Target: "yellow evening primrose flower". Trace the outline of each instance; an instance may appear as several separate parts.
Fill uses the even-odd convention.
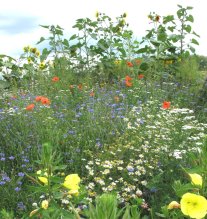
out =
[[[80,188],[78,184],[75,184],[68,181],[64,181],[63,186],[67,188],[67,189],[74,190],[78,190]]]
[[[65,177],[65,181],[67,181],[72,184],[79,184],[80,182],[80,176],[79,178],[78,174],[70,174]]]
[[[68,193],[70,195],[78,196],[79,195],[79,191],[77,190],[69,190]]]
[[[49,204],[50,203],[46,200],[43,200],[41,204],[41,207],[46,210],[48,208]]]
[[[199,186],[202,186],[202,181],[203,183],[202,176],[201,175],[194,173],[193,174],[189,174],[189,175],[191,179],[192,184]]]
[[[181,206],[181,210],[183,214],[190,217],[191,218],[199,219],[204,218],[207,213],[207,201],[205,198],[205,197],[191,193],[185,193],[182,197],[180,204]]]
[[[170,202],[170,203],[167,208],[167,209],[171,210],[172,209],[180,208],[180,204],[178,202],[174,201]]]
[[[65,178],[65,182],[64,180],[63,186],[67,188],[68,189],[69,189],[68,195],[69,193],[69,195],[73,195],[77,196],[79,194],[78,190],[80,189],[79,185],[80,181],[80,176],[79,178],[78,174],[69,174],[71,175],[67,175]]]

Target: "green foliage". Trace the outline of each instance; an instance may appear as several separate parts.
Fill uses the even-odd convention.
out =
[[[104,194],[99,197],[96,198],[95,206],[94,207],[91,203],[89,206],[89,210],[86,213],[90,219],[94,219],[98,218],[103,219],[118,219],[120,216],[122,212],[118,208],[117,196],[110,194]]]
[[[1,218],[6,219],[13,219],[14,217],[14,213],[13,212],[9,212],[4,209],[3,208],[0,212],[0,214]]]
[[[89,209],[85,211],[85,216],[86,214],[87,218],[94,219],[100,218],[101,219],[120,219],[118,218],[127,219],[140,219],[141,217],[141,212],[139,211],[137,203],[135,205],[131,205],[127,204],[127,206],[123,208],[118,208],[118,201],[116,195],[112,194],[103,194],[95,199],[95,206],[92,204],[89,205]]]

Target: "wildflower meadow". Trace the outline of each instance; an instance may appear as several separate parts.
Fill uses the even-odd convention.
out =
[[[48,31],[48,36],[42,36],[35,46],[26,45],[18,59],[5,55],[0,55],[0,70],[3,78],[0,83],[0,218],[5,219],[47,218],[64,219],[162,219],[207,218],[207,72],[207,57],[196,55],[196,47],[199,43],[199,35],[193,31],[194,18],[191,14],[192,8],[179,5],[176,15],[161,16],[153,12],[148,15],[151,27],[141,39],[137,40],[127,22],[126,12],[114,19],[101,12],[96,12],[93,19],[79,18],[74,25],[74,34],[68,37],[60,26],[39,25]],[[41,44],[47,45],[42,49]]]

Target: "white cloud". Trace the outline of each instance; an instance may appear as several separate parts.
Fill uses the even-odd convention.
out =
[[[149,27],[148,25],[149,21],[147,17],[148,14],[153,11],[161,15],[175,14],[177,10],[177,4],[185,6],[193,6],[192,14],[194,15],[195,21],[193,28],[197,33],[201,35],[200,44],[196,51],[200,54],[207,55],[206,45],[205,41],[207,38],[207,30],[203,21],[207,21],[207,14],[204,0],[170,0],[166,1],[162,0],[146,0],[142,1],[136,0],[78,0],[73,1],[67,0],[60,0],[56,1],[46,0],[38,0],[34,1],[22,0],[15,1],[13,0],[1,1],[0,14],[9,18],[7,20],[0,20],[0,53],[10,55],[12,56],[21,53],[23,47],[28,44],[33,45],[38,41],[41,36],[45,36],[47,32],[38,26],[28,32],[24,32],[15,34],[9,34],[4,32],[5,26],[11,24],[11,17],[33,17],[37,19],[37,23],[45,25],[57,24],[64,28],[67,33],[72,31],[72,27],[75,23],[75,19],[87,17],[93,18],[95,15],[95,11],[104,12],[112,17],[118,16],[127,11],[128,16],[127,21],[137,37],[141,38],[145,34],[145,30]]]

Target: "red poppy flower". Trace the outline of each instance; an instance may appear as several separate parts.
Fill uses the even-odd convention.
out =
[[[53,83],[54,82],[58,82],[60,80],[59,77],[56,76],[52,78]]]
[[[144,77],[144,75],[143,74],[139,74],[138,77],[138,79],[143,79]]]
[[[34,109],[35,105],[36,104],[29,104],[26,108],[27,111],[32,111]]]
[[[50,105],[50,103],[51,103],[49,99],[45,97],[42,97],[41,99],[41,103],[44,105]]]
[[[36,96],[35,99],[36,102],[40,102],[43,97],[41,96]]]
[[[132,62],[127,61],[127,66],[129,67],[133,67],[133,66]]]
[[[169,109],[171,104],[170,102],[166,101],[164,101],[162,107],[164,109]]]

